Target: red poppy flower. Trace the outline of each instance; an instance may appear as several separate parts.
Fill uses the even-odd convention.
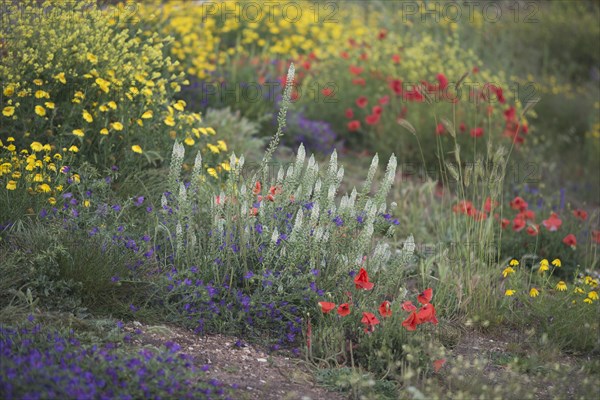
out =
[[[382,317],[390,317],[392,314],[391,306],[390,302],[386,300],[387,301],[383,301],[379,307],[379,312]]]
[[[443,73],[439,73],[436,77],[439,83],[439,87],[441,90],[445,89],[448,85],[448,80],[444,74]]]
[[[473,73],[476,74],[479,72],[479,68],[476,66],[474,66],[472,70]]]
[[[600,231],[597,230],[593,230],[592,233],[592,241],[593,241],[598,244],[600,244]]]
[[[434,370],[436,373],[445,365],[446,361],[446,359],[444,358],[442,359],[441,359],[433,361],[433,364]]]
[[[370,290],[373,288],[374,284],[370,282],[369,281],[368,275],[366,270],[365,269],[361,267],[358,273],[354,279],[355,286],[357,289],[361,289]]]
[[[514,107],[512,106],[510,107],[504,111],[504,116],[506,121],[509,122],[514,122],[515,120],[516,115],[516,111]]]
[[[428,303],[421,307],[421,309],[417,312],[417,316],[420,322],[422,323],[426,322],[430,322],[437,325],[438,321],[436,317],[436,313],[435,309],[433,305],[429,303]]]
[[[474,220],[477,221],[482,221],[487,219],[488,215],[484,212],[476,210],[473,211],[471,215]]]
[[[367,53],[363,53],[365,52],[361,53],[360,58],[362,60],[367,60],[368,58],[368,57]]]
[[[338,314],[343,317],[348,315],[350,314],[350,310],[349,303],[343,303],[338,306],[337,311]]]
[[[531,236],[536,236],[539,232],[539,225],[537,224],[532,224],[534,225],[529,225],[526,229],[527,234],[528,234]]]
[[[354,113],[352,108],[348,108],[347,110],[346,108],[345,114],[346,118],[352,119],[354,117]]]
[[[396,54],[394,54],[393,56],[392,54],[392,59],[393,63],[398,64],[400,63],[401,59],[400,55]]]
[[[477,138],[483,136],[484,130],[483,132],[483,128],[479,127],[471,129],[470,134],[472,137]]]
[[[582,220],[583,221],[587,220],[588,216],[588,213],[584,210],[580,209],[576,209],[574,210],[573,211],[573,215],[577,218]]]
[[[562,220],[560,219],[556,213],[552,212],[549,218],[543,221],[542,223],[546,228],[547,229],[552,232],[558,230],[562,224]]]
[[[515,218],[513,221],[513,225],[512,227],[513,231],[518,232],[522,230],[525,226],[526,225],[526,221],[524,219],[520,218]]]
[[[221,196],[216,196],[215,199],[215,203],[218,205],[222,204],[221,203]],[[226,197],[223,197],[223,204],[226,200]]]
[[[344,51],[340,53],[340,56],[345,59],[348,59],[349,58],[349,54],[345,51]]]
[[[409,312],[416,311],[417,308],[416,307],[412,302],[407,300],[402,303],[401,308],[405,311]]]
[[[378,39],[382,40],[383,38],[384,40],[387,35],[387,31],[384,29],[382,29],[378,34]]]
[[[509,203],[511,208],[516,210],[523,211],[527,209],[528,205],[526,201],[519,196],[517,196]]]
[[[254,207],[253,207],[250,212],[250,215],[253,216],[257,216],[258,214],[258,208]]]
[[[351,74],[356,75],[360,75],[364,70],[364,68],[352,65],[349,68]]]
[[[378,102],[380,105],[384,105],[389,103],[389,96],[385,95],[387,96],[384,96],[378,100]]]
[[[368,99],[364,96],[360,96],[360,97],[356,99],[356,105],[361,108],[365,108],[368,103]]]
[[[322,312],[325,314],[329,313],[332,310],[336,307],[335,303],[329,302],[319,302],[318,304],[320,307]]]
[[[462,121],[459,127],[459,129],[462,133],[466,132],[466,124],[463,122]]]
[[[499,103],[504,104],[506,101],[504,96],[503,95],[503,89],[499,87],[496,87],[495,89],[496,97]]]
[[[372,114],[375,115],[381,115],[383,108],[381,106],[377,105],[372,107]]]
[[[577,243],[575,235],[571,234],[569,234],[563,239],[563,243],[569,246],[574,249],[575,249]]]
[[[266,196],[266,199],[271,202],[274,202],[274,195],[270,193]]]
[[[361,78],[356,78],[352,80],[352,84],[356,85],[365,86],[366,84],[366,83],[365,79]]]
[[[372,115],[368,115],[365,119],[365,122],[370,125],[374,125],[378,123],[380,119],[380,115],[376,114],[370,114]]]
[[[491,212],[493,208],[497,207],[500,204],[496,201],[492,201],[490,197],[487,197],[485,202],[484,205],[484,211],[489,213],[490,212]]]
[[[261,191],[261,184],[258,180],[255,184],[255,186],[252,191],[253,191],[254,194],[259,194]]]
[[[354,121],[350,121],[347,125],[349,131],[355,131],[359,129],[360,129],[361,126],[360,121],[356,120],[352,120]]]
[[[471,202],[469,201],[464,200],[457,203],[457,204],[453,206],[453,212],[458,213],[469,215],[472,215],[474,208]]]
[[[306,70],[310,70],[311,64],[309,61],[305,61],[302,63],[302,67]]]
[[[439,123],[436,128],[435,131],[436,134],[439,135],[443,135],[443,134],[445,131],[444,125],[441,123]]]
[[[402,326],[406,328],[409,331],[415,331],[418,324],[421,323],[415,311],[414,311],[402,322]]]
[[[424,97],[419,91],[417,88],[414,88],[404,94],[404,98],[408,101],[422,102],[424,101]]]
[[[427,304],[431,301],[433,293],[432,288],[427,288],[421,293],[417,296],[417,299],[419,303],[423,304]]]
[[[516,218],[520,218],[525,220],[526,221],[531,221],[535,220],[535,212],[531,210],[524,210],[516,215]]]
[[[509,224],[510,226],[510,220],[506,218],[503,218],[501,221],[501,225],[502,229],[505,229]]]
[[[326,97],[332,96],[330,95],[334,92],[333,91],[331,88],[325,87],[327,88],[323,88],[321,92]]]
[[[523,134],[527,134],[529,130],[528,126],[527,124],[523,124],[522,127],[522,132]]]
[[[390,81],[389,85],[393,92],[397,95],[401,95],[403,92],[402,81],[399,79],[394,79]]]
[[[374,326],[380,323],[380,322],[376,316],[372,313],[367,312],[363,312],[363,316],[360,322],[366,325],[365,330],[365,332],[371,332],[374,330]]]

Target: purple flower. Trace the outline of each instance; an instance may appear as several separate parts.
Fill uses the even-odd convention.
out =
[[[343,226],[345,224],[340,216],[336,216],[332,221],[339,227]]]
[[[142,196],[140,196],[135,199],[134,204],[139,207],[140,206],[143,204],[145,198]]]
[[[146,207],[146,209],[147,213],[151,213],[153,210],[154,209],[150,206]]]
[[[305,210],[312,210],[313,206],[314,206],[314,202],[309,202],[305,204],[304,205],[303,207],[307,209]]]
[[[116,204],[111,207],[113,210],[118,212],[121,211],[121,206],[117,204]]]
[[[149,237],[151,236],[145,235],[140,239],[145,242],[149,242],[151,238]]]
[[[254,275],[255,274],[251,271],[249,271],[245,274],[244,279],[251,279]]]
[[[255,229],[258,234],[262,234],[263,233],[263,229],[262,225],[257,223],[255,226]]]
[[[113,276],[111,279],[112,282],[117,282],[121,279],[117,276]]]

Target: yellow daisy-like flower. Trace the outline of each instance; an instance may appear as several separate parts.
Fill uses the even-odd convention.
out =
[[[62,155],[59,153],[55,153],[57,154],[54,154],[53,158],[57,160],[62,160]]]
[[[184,143],[189,146],[193,146],[195,144],[195,140],[191,137],[190,138],[189,136],[184,139]]]
[[[80,176],[77,174],[73,174],[72,179],[75,183],[80,183]]]
[[[11,177],[14,179],[20,179],[22,175],[20,171],[16,171],[12,173]]]
[[[9,180],[7,183],[6,188],[8,190],[15,190],[17,186],[17,182],[13,180]]]
[[[208,168],[207,171],[207,173],[215,178],[219,178],[218,177],[216,170],[213,168]]]
[[[89,200],[84,200],[82,203],[83,206],[87,208],[89,208],[91,203],[90,202]]]
[[[547,263],[543,264],[541,262],[540,267],[538,271],[541,273],[542,273],[549,270],[549,265]]]
[[[46,108],[50,109],[54,109],[55,107],[55,103],[53,102],[46,102],[44,103],[46,107]]]
[[[91,123],[93,122],[93,117],[87,110],[83,110],[82,115],[82,116],[86,122]]]
[[[220,151],[219,147],[216,146],[211,144],[207,144],[207,146],[212,153],[218,154]]]
[[[67,150],[74,153],[77,153],[79,150],[77,146],[73,145]]]
[[[13,116],[15,111],[15,107],[13,106],[7,106],[3,109],[2,113],[4,116],[9,117]]]
[[[88,61],[89,61],[93,64],[96,64],[98,62],[98,58],[93,54],[91,53],[87,53],[86,57]]]
[[[46,112],[45,108],[39,105],[36,105],[35,108],[35,112],[38,116],[43,117],[46,115]]]
[[[556,284],[556,289],[560,291],[565,291],[567,290],[567,286],[565,282],[563,281],[559,281],[557,285]]]
[[[516,292],[516,291],[511,289],[507,289],[505,292],[505,296],[513,296]]]
[[[133,152],[140,154],[142,154],[143,153],[142,148],[138,145],[133,145],[131,148]]]
[[[222,168],[226,171],[230,171],[231,169],[229,162],[224,162],[222,163],[221,164]]]
[[[43,178],[42,174],[38,173],[36,174],[35,175],[33,179],[34,182],[43,182]]]
[[[34,79],[33,82],[35,85],[39,86],[43,85],[43,81],[40,79]]]
[[[174,126],[175,124],[174,118],[173,117],[169,115],[164,119],[164,123],[169,126]]]
[[[503,277],[505,278],[514,273],[515,273],[515,271],[512,267],[508,266],[510,267],[505,268],[502,273]]]
[[[557,258],[553,260],[552,263],[553,266],[560,267],[562,266],[561,261],[561,260]]]
[[[227,146],[225,141],[223,140],[218,140],[217,143],[217,145],[221,150],[226,152],[227,150]]]
[[[584,281],[585,284],[587,285],[591,285],[591,283],[593,280],[594,279],[590,276],[585,276]]]
[[[95,82],[103,92],[108,93],[109,91],[110,82],[107,81],[101,78],[96,78]]]
[[[119,131],[123,130],[123,126],[121,122],[115,122],[111,124],[113,129],[117,131]]]
[[[107,128],[103,128],[100,130],[100,134],[104,135],[108,135],[109,134],[109,130]]]
[[[149,111],[144,112],[141,117],[143,119],[149,119],[153,117],[153,111],[151,110],[147,110]]]
[[[186,102],[182,100],[179,100],[178,102],[173,105],[173,109],[174,108],[179,111],[184,111],[186,104]]]
[[[38,189],[39,191],[45,193],[49,193],[51,190],[50,186],[48,184],[44,183],[40,185],[39,184]]]
[[[577,286],[574,290],[574,293],[579,294],[584,294],[585,292],[584,290],[578,287]]]
[[[213,128],[209,127],[207,127],[206,130],[209,134],[214,135],[216,134],[216,132]]]
[[[11,84],[10,84],[6,86],[3,91],[3,94],[8,97],[12,96],[14,93],[14,89],[15,89],[13,85]]]
[[[530,297],[534,298],[538,296],[539,294],[539,290],[536,288],[531,288],[529,292]]]
[[[590,291],[588,294],[588,298],[592,299],[593,300],[598,300],[599,298],[598,293],[595,291]]]
[[[585,302],[583,303],[592,304],[593,302],[593,300],[589,299],[591,298],[587,298],[583,300]]]
[[[99,105],[99,110],[102,112],[106,112],[108,111],[108,107],[105,105],[101,105],[100,107]]]
[[[30,144],[30,148],[35,152],[38,152],[43,150],[43,145],[39,142],[35,141]]]
[[[52,205],[55,205],[56,203],[56,199],[54,197],[50,197],[49,199],[48,197],[48,203]]]
[[[50,96],[48,92],[41,90],[39,90],[35,92],[34,96],[39,99],[44,98],[50,98]]]
[[[519,265],[519,261],[515,259],[512,259],[509,264],[511,266],[517,266]]]
[[[199,132],[203,134],[204,135],[208,135],[208,130],[205,128],[202,127],[198,128]]]
[[[112,101],[109,101],[107,104],[107,106],[114,110],[118,109],[117,108],[117,106],[116,102]]]
[[[80,137],[84,137],[85,135],[84,131],[80,129],[75,129],[72,131],[73,135]]]
[[[62,72],[52,77],[55,78],[53,79],[57,80],[63,84],[66,84],[66,80],[64,72]]]

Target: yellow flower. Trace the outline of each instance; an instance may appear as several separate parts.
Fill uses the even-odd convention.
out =
[[[33,179],[34,182],[43,182],[43,178],[42,174],[38,173],[36,174],[35,175]]]
[[[80,183],[80,176],[77,174],[73,174],[72,178],[75,183]]]
[[[17,186],[17,185],[16,181],[12,180],[9,180],[6,186],[6,189],[9,190],[15,190]]]
[[[53,159],[62,160],[62,155],[58,153],[56,153],[53,157],[55,158]]]
[[[599,298],[598,293],[595,291],[590,291],[588,294],[588,298],[592,299],[593,300],[598,300]]]
[[[133,152],[140,154],[142,154],[142,148],[138,145],[133,145],[131,148]]]
[[[108,111],[108,107],[105,105],[101,105],[100,107],[99,105],[99,109],[101,112],[105,112]]]
[[[216,170],[213,168],[208,168],[207,171],[207,173],[215,178],[219,177],[218,176]]]
[[[77,153],[79,150],[77,146],[73,145],[67,150],[74,153]]]
[[[590,276],[586,276],[584,279],[584,283],[587,285],[591,285],[591,284],[593,280],[594,279]]]
[[[96,78],[95,82],[99,87],[100,89],[106,93],[110,92],[109,91],[110,82],[107,81],[101,78]]]
[[[184,143],[189,146],[193,146],[195,144],[195,140],[189,136],[185,138]]]
[[[80,137],[84,137],[85,135],[86,134],[82,131],[84,130],[79,129],[75,129],[71,132],[76,136]]]
[[[588,298],[587,298],[583,300],[585,303],[591,304],[593,303],[592,299]]]
[[[50,98],[50,95],[46,92],[42,90],[39,90],[34,93],[35,97],[39,99],[42,98]]]
[[[9,117],[13,115],[14,115],[15,109],[15,107],[13,106],[7,106],[3,109],[2,113],[4,116]]]
[[[552,263],[553,266],[560,267],[562,266],[560,259],[557,258],[553,260]]]
[[[123,128],[123,127],[122,123],[118,122],[114,122],[113,124],[112,122],[112,128],[117,131],[121,131]]]
[[[179,100],[178,102],[173,105],[173,109],[174,108],[179,111],[184,111],[186,104],[186,102],[182,100]]]
[[[512,267],[508,266],[510,267],[505,268],[502,273],[503,277],[505,278],[511,274],[515,273],[515,271]]]
[[[230,171],[231,169],[229,162],[224,162],[222,163],[221,164],[222,168],[226,171]]]
[[[209,127],[207,127],[206,130],[209,134],[214,135],[216,134],[215,130],[213,128]]]
[[[584,294],[585,292],[584,290],[578,287],[577,286],[574,290],[574,293],[579,294]]]
[[[542,264],[544,263],[540,263],[540,265],[539,272],[542,273],[549,270],[549,266],[548,263]]]
[[[513,296],[516,292],[516,291],[511,289],[507,289],[505,292],[505,296]]]
[[[21,178],[22,175],[20,171],[17,171],[13,172],[11,176],[13,179],[17,179]]]
[[[173,117],[169,115],[164,119],[164,123],[169,126],[174,126],[175,124],[174,118]]]
[[[108,135],[109,133],[109,132],[107,128],[103,128],[100,130],[100,134],[104,135]]]
[[[54,109],[55,107],[55,103],[53,102],[44,102],[45,106],[49,109]]]
[[[82,115],[82,116],[86,122],[90,123],[93,122],[93,118],[92,116],[87,110],[83,110]]]
[[[153,111],[151,110],[147,110],[149,111],[144,112],[141,117],[143,119],[149,119],[153,117]]]
[[[44,193],[49,193],[51,190],[50,186],[48,184],[44,183],[38,186],[38,190]]]
[[[198,132],[200,132],[204,135],[208,135],[208,132],[206,128],[201,127],[197,129],[200,131]]]
[[[116,102],[112,101],[111,101],[107,103],[108,107],[109,107],[114,110],[117,109],[117,105]]]
[[[38,116],[43,117],[46,115],[46,111],[44,107],[37,105],[35,107],[35,112]]]
[[[14,86],[11,84],[5,87],[3,91],[3,94],[8,97],[12,96],[14,93]]]
[[[37,79],[33,80],[33,83],[38,86],[39,86],[43,85],[43,81],[40,79]]]
[[[87,53],[86,57],[88,61],[89,61],[93,64],[96,64],[98,61],[97,57],[93,54],[91,53]]]
[[[220,151],[219,147],[216,146],[211,144],[207,144],[207,146],[212,153],[218,154]]]
[[[84,200],[82,203],[83,206],[87,208],[89,207],[91,203],[90,202],[89,200]]]
[[[66,80],[64,72],[62,72],[52,77],[55,78],[53,79],[57,80],[63,84],[66,84]]]
[[[37,152],[42,151],[43,147],[44,146],[40,143],[36,141],[30,144],[31,149],[35,152]]]
[[[218,140],[217,142],[218,146],[221,150],[226,152],[227,151],[227,147],[226,142],[222,140]]]
[[[48,203],[52,205],[55,205],[56,203],[56,199],[54,197],[50,197],[49,199],[48,197]]]
[[[519,261],[515,259],[512,259],[509,264],[511,266],[517,266],[519,265]]]
[[[534,298],[538,296],[539,294],[539,292],[537,288],[531,288],[529,293],[530,297]]]
[[[567,290],[567,286],[565,282],[563,281],[559,281],[557,285],[556,284],[556,289],[560,291],[565,291]]]

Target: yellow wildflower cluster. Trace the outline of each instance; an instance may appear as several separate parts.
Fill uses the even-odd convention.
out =
[[[78,148],[65,149],[61,152],[56,152],[50,144],[44,144],[35,141],[29,144],[29,148],[17,149],[14,137],[8,137],[4,142],[0,139],[0,186],[9,191],[25,191],[31,195],[43,195],[47,197],[47,201],[53,206],[56,202],[56,197],[63,189],[68,178],[77,183],[80,179],[79,175],[71,173],[68,167],[63,166],[64,158],[69,157],[68,153],[75,153]]]

